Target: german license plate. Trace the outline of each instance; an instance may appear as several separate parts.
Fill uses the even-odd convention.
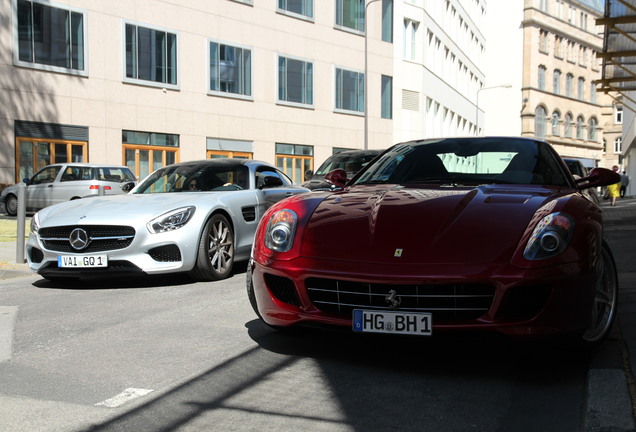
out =
[[[428,313],[417,313],[392,311],[362,310],[357,309],[353,311],[353,332],[386,333],[429,336],[432,335],[432,314]]]
[[[86,268],[103,267],[107,267],[108,263],[107,255],[61,255],[57,257],[58,263],[58,267],[69,268]]]

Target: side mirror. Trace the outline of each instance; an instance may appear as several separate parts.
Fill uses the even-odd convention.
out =
[[[612,184],[619,183],[621,179],[619,174],[608,169],[604,168],[593,168],[586,177],[580,178],[576,180],[579,189],[582,190],[595,187],[602,186],[607,186]]]
[[[346,184],[348,180],[346,171],[343,169],[334,169],[328,173],[325,177],[326,180],[332,183],[337,187],[343,188]]]
[[[134,188],[135,184],[134,182],[129,182],[122,185],[121,188],[124,192],[128,192],[130,191]]]
[[[263,184],[261,188],[262,189],[267,188],[278,187],[283,186],[283,182],[279,177],[275,176],[265,176],[263,180]]]
[[[304,177],[305,181],[306,181],[312,178],[314,174],[313,170],[307,170],[304,175]]]
[[[28,185],[30,180],[30,178],[25,178],[24,177],[23,182]]]

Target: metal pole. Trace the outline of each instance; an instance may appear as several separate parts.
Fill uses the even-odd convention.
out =
[[[368,149],[368,131],[369,127],[368,108],[368,36],[368,6],[372,3],[380,0],[371,0],[366,3],[365,8],[365,20],[364,43],[364,92],[363,96],[364,100],[364,150]]]
[[[16,263],[25,263],[25,233],[26,211],[26,184],[20,182],[18,185],[17,220],[16,245]]]

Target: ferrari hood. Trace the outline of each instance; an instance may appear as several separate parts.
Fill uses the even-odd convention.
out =
[[[96,196],[62,203],[40,210],[39,215],[42,226],[69,225],[86,223],[90,224],[105,223],[111,223],[134,224],[138,219],[144,224],[153,218],[174,209],[190,205],[197,205],[198,200],[205,199],[209,202],[213,198],[208,194],[184,193],[172,194],[120,195]]]
[[[545,203],[555,191],[543,188],[520,190],[493,186],[474,188],[441,188],[427,189],[407,188],[399,186],[381,189],[361,186],[346,192],[332,194],[325,198],[314,212],[306,227],[301,255],[308,257],[383,263],[444,263],[470,264],[509,261],[537,209]]]

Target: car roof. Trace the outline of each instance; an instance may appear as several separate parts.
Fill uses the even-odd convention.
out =
[[[243,165],[247,166],[254,165],[265,165],[274,168],[272,164],[258,160],[249,159],[227,158],[218,158],[216,159],[207,159],[195,160],[180,162],[168,165],[166,167],[173,166],[203,165],[235,166],[238,165]]]
[[[101,168],[123,168],[130,169],[127,167],[122,165],[112,164],[108,164],[86,163],[55,163],[46,166],[46,167],[57,166],[65,166],[78,167]]]

